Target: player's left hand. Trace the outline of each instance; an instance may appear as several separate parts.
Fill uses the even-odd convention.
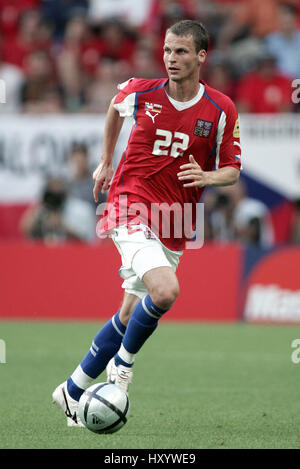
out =
[[[193,155],[189,155],[189,161],[191,162],[180,166],[181,172],[177,173],[178,179],[181,181],[189,180],[193,179],[193,182],[183,184],[183,187],[205,187],[208,183],[208,179],[207,172],[203,171],[200,165],[194,159]]]

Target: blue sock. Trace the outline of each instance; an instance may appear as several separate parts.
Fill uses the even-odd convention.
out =
[[[126,328],[121,322],[119,318],[119,310],[100,330],[95,337],[88,352],[74,372],[67,381],[67,388],[68,392],[73,399],[79,400],[80,396],[89,385],[93,379],[97,378],[105,369],[109,361],[115,354],[119,350]]]
[[[136,354],[154,331],[158,325],[158,321],[167,310],[163,310],[155,305],[152,301],[150,295],[146,295],[136,306],[132,314],[128,324],[122,342],[122,344],[128,353],[132,354]],[[116,364],[122,364],[128,366],[132,366],[132,362],[131,364],[126,363],[124,359],[117,354],[116,353],[115,358]]]

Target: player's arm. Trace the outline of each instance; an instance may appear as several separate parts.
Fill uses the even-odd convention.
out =
[[[100,191],[103,193],[108,190],[110,182],[114,174],[113,163],[113,157],[116,144],[124,121],[124,117],[121,117],[118,111],[114,107],[115,96],[111,102],[107,113],[105,125],[103,142],[100,162],[93,174],[94,186],[93,192],[95,201],[98,202],[98,192]]]
[[[232,101],[228,99],[226,105],[226,114],[223,110],[219,120],[216,138],[216,154],[219,156],[216,159],[216,169],[212,171],[204,171],[191,154],[189,157],[189,163],[181,166],[181,170],[178,174],[178,179],[184,183],[183,186],[188,187],[223,186],[233,185],[238,181],[241,167],[241,152],[238,113]]]
[[[240,171],[234,167],[228,166],[223,167],[212,171],[203,171],[201,167],[195,160],[192,154],[189,157],[190,163],[180,166],[180,168],[182,171],[177,174],[179,180],[183,182],[183,187],[198,187],[200,188],[206,186],[223,186],[232,185],[236,183],[239,178]],[[191,179],[193,179],[193,182],[184,182]]]

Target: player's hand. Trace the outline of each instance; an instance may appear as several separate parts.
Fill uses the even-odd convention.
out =
[[[93,191],[94,198],[95,202],[98,202],[98,194],[100,190],[102,194],[103,193],[109,189],[110,182],[113,176],[114,172],[112,165],[105,165],[105,164],[101,162],[98,166],[93,173],[94,186]]]
[[[203,187],[208,184],[208,179],[207,172],[203,171],[200,165],[194,159],[193,155],[189,155],[189,161],[191,162],[180,166],[181,172],[177,173],[178,179],[181,181],[190,180],[192,179],[193,181],[188,183],[184,183],[182,187]]]

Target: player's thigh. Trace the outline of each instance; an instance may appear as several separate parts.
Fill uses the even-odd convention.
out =
[[[169,308],[173,304],[177,297],[179,293],[179,285],[177,277],[174,271],[171,267],[165,266],[154,268],[145,273],[142,279],[146,286],[150,296],[153,302],[158,306],[162,308]]]
[[[121,307],[120,306],[119,318],[123,325],[127,326],[131,314],[136,305],[140,300],[141,299],[137,296],[133,294],[129,293],[125,291]]]

